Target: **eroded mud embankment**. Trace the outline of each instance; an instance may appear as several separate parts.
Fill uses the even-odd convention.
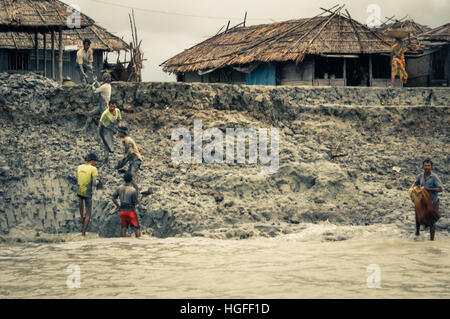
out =
[[[113,83],[113,98],[118,101],[126,121],[145,158],[140,177],[141,190],[151,188],[154,193],[140,205],[139,213],[144,232],[156,236],[204,236],[220,238],[246,238],[254,236],[275,236],[300,230],[303,222],[328,221],[335,224],[362,225],[381,223],[394,223],[405,229],[414,229],[414,212],[406,191],[420,171],[420,163],[426,156],[434,159],[435,171],[446,185],[449,177],[449,164],[450,90],[446,88],[351,88],[255,87],[228,85],[161,83]],[[87,135],[73,132],[85,121],[85,112],[92,107],[94,100],[92,92],[83,88],[66,86],[59,88],[39,77],[9,76],[2,74],[0,78],[0,145],[0,177],[1,181],[0,234],[4,237],[42,236],[46,233],[79,232],[75,171],[88,151],[101,153],[93,128]],[[170,140],[173,129],[183,127],[193,130],[193,119],[202,119],[203,128],[257,128],[276,127],[280,129],[280,168],[274,175],[260,175],[260,164],[174,165],[170,156],[174,141]],[[121,174],[110,167],[100,166],[99,171],[106,186],[95,193],[93,218],[89,231],[105,236],[119,236],[120,220],[109,197],[121,180]],[[450,221],[446,213],[450,198],[445,192],[441,197],[442,217],[438,224],[438,231],[450,231]],[[121,155],[121,146],[117,140],[118,152],[110,158],[115,162]],[[331,236],[329,240],[345,239]]]

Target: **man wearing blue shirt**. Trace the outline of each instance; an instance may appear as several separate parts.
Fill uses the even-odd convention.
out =
[[[413,186],[423,186],[429,193],[433,203],[436,207],[436,211],[439,211],[439,202],[438,193],[443,191],[442,183],[437,175],[431,172],[432,168],[432,162],[429,158],[423,161],[423,168],[424,172],[419,175],[416,180]],[[434,223],[430,227],[430,239],[434,241],[435,225]],[[420,226],[416,220],[416,235],[419,235]]]

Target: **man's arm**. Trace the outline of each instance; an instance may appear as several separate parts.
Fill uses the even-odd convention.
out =
[[[117,200],[118,199],[113,196],[112,199],[113,203],[115,204],[116,208],[119,208],[120,206]]]
[[[438,179],[440,178],[435,177],[433,185],[435,187],[425,187],[426,190],[431,191],[437,192],[441,192],[443,191],[442,182]]]
[[[117,200],[117,199],[119,195],[118,193],[118,189],[115,189],[117,190],[113,193],[112,198],[112,200],[116,207],[117,208],[121,207],[120,206]]]

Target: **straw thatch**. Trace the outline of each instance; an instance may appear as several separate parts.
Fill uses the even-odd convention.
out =
[[[81,49],[82,45],[82,40],[86,38],[91,39],[91,48],[95,50],[113,51],[122,50],[128,50],[128,44],[120,38],[110,33],[105,29],[97,25],[93,25],[83,29],[66,30],[68,31],[63,32],[63,48],[70,46],[76,46]],[[13,49],[26,50],[34,48],[34,35],[28,33],[18,32],[4,32],[0,34],[0,49]],[[46,46],[47,50],[51,50],[51,46],[50,35],[47,35],[47,41]],[[40,49],[43,49],[43,41],[39,39],[38,43]],[[59,48],[56,40],[55,49]]]
[[[255,62],[284,61],[293,61],[300,62],[307,54],[353,54],[390,52],[390,40],[378,32],[370,29],[355,20],[341,14],[338,10],[327,16],[321,16],[246,27],[234,28],[213,37],[175,56],[162,64],[164,71],[172,73],[194,71],[204,69],[223,67],[227,65],[244,64]]]
[[[448,23],[433,29],[425,33],[421,34],[419,38],[422,39],[430,41],[437,41],[450,42],[450,23]]]
[[[42,31],[55,30],[59,28],[68,29],[67,19],[72,13],[67,4],[57,0],[0,0],[0,31],[8,31],[12,30],[24,32],[33,32],[37,30]],[[95,22],[94,21],[80,12],[80,18],[81,28],[91,25]]]

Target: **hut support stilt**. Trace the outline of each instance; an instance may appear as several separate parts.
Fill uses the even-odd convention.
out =
[[[59,29],[59,81],[62,85],[63,79],[63,40],[62,33],[63,31],[61,26]]]
[[[344,58],[343,63],[343,72],[344,86],[347,86],[346,71],[346,58]]]
[[[46,33],[43,33],[43,72],[44,76],[47,76],[47,72],[46,53],[46,45],[47,47],[46,38]]]
[[[38,42],[38,33],[36,30],[35,35],[35,71],[38,72],[39,68],[39,59]]]
[[[372,55],[369,55],[369,86],[372,87],[372,80],[373,76],[372,69],[373,64],[372,63]]]
[[[54,81],[55,78],[55,34],[54,30],[52,30],[51,35],[51,76]]]

